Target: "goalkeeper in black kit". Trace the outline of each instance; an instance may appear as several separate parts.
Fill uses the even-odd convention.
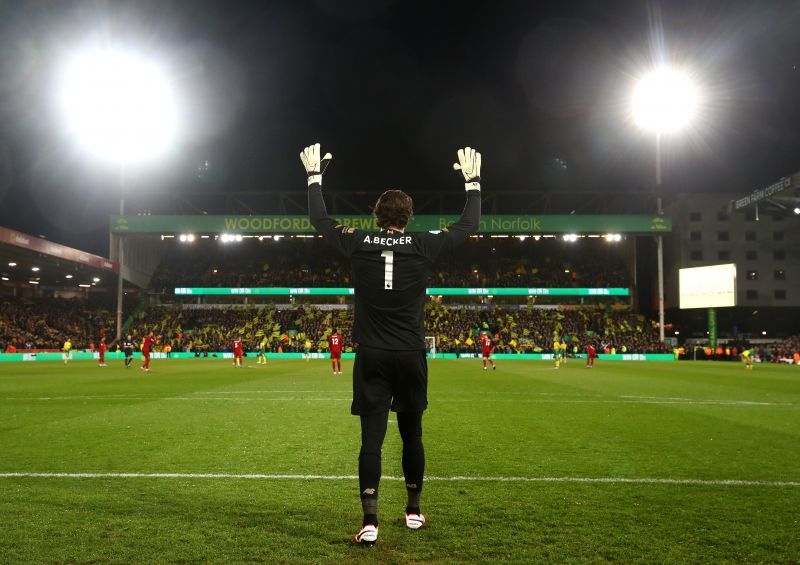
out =
[[[309,218],[312,224],[334,248],[350,260],[351,277],[355,291],[355,316],[352,339],[358,346],[354,367],[352,413],[361,417],[361,447],[359,457],[360,496],[364,515],[362,527],[355,537],[357,543],[370,546],[378,540],[378,496],[381,471],[381,451],[386,431],[389,411],[395,411],[403,444],[402,463],[408,497],[405,518],[408,528],[417,529],[426,524],[420,506],[425,462],[422,440],[422,415],[427,406],[428,379],[424,335],[424,311],[427,285],[438,257],[446,255],[478,230],[481,210],[480,176],[481,154],[469,147],[458,151],[458,162],[453,168],[461,171],[466,182],[466,204],[460,220],[438,232],[406,233],[405,229],[412,216],[412,198],[401,190],[387,190],[377,200],[373,212],[381,232],[374,233],[343,226],[328,216],[321,191],[322,174],[333,156],[329,154],[321,155],[319,143],[306,148],[300,155],[308,177]]]

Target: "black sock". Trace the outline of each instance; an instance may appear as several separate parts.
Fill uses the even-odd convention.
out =
[[[399,430],[403,441],[402,463],[406,484],[408,499],[406,512],[419,514],[420,500],[422,489],[425,463],[424,448],[422,442],[422,411],[413,413],[398,413],[397,417]]]
[[[377,526],[378,489],[381,473],[381,447],[385,436],[388,418],[388,411],[378,414],[361,416],[362,440],[361,450],[359,456],[359,476],[360,494],[364,518],[364,525],[371,524]]]
[[[377,514],[365,514],[363,519],[362,526],[371,525],[378,526],[378,521]]]

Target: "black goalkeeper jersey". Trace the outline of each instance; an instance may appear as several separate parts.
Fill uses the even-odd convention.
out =
[[[467,201],[460,220],[440,232],[404,233],[391,230],[368,232],[340,225],[328,215],[319,184],[309,187],[309,215],[312,225],[341,253],[350,260],[351,277],[355,291],[355,316],[352,339],[360,345],[391,350],[421,350],[425,349],[424,314],[427,284],[433,273],[434,262],[443,253],[448,253],[478,230],[481,211],[480,190],[467,190]]]

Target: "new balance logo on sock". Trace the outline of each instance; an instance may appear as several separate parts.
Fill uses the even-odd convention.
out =
[[[417,484],[411,483],[406,483],[406,487],[411,489],[415,489],[417,488]]]
[[[374,495],[376,491],[376,489],[374,488],[366,488],[362,493],[362,494],[369,495]]]

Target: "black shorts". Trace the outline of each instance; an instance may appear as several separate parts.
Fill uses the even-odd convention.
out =
[[[412,351],[393,351],[360,346],[356,353],[353,377],[353,400],[350,411],[354,415],[367,415],[386,412],[390,409],[396,412],[421,412],[427,408],[427,388],[428,380],[426,355],[424,350]]]

